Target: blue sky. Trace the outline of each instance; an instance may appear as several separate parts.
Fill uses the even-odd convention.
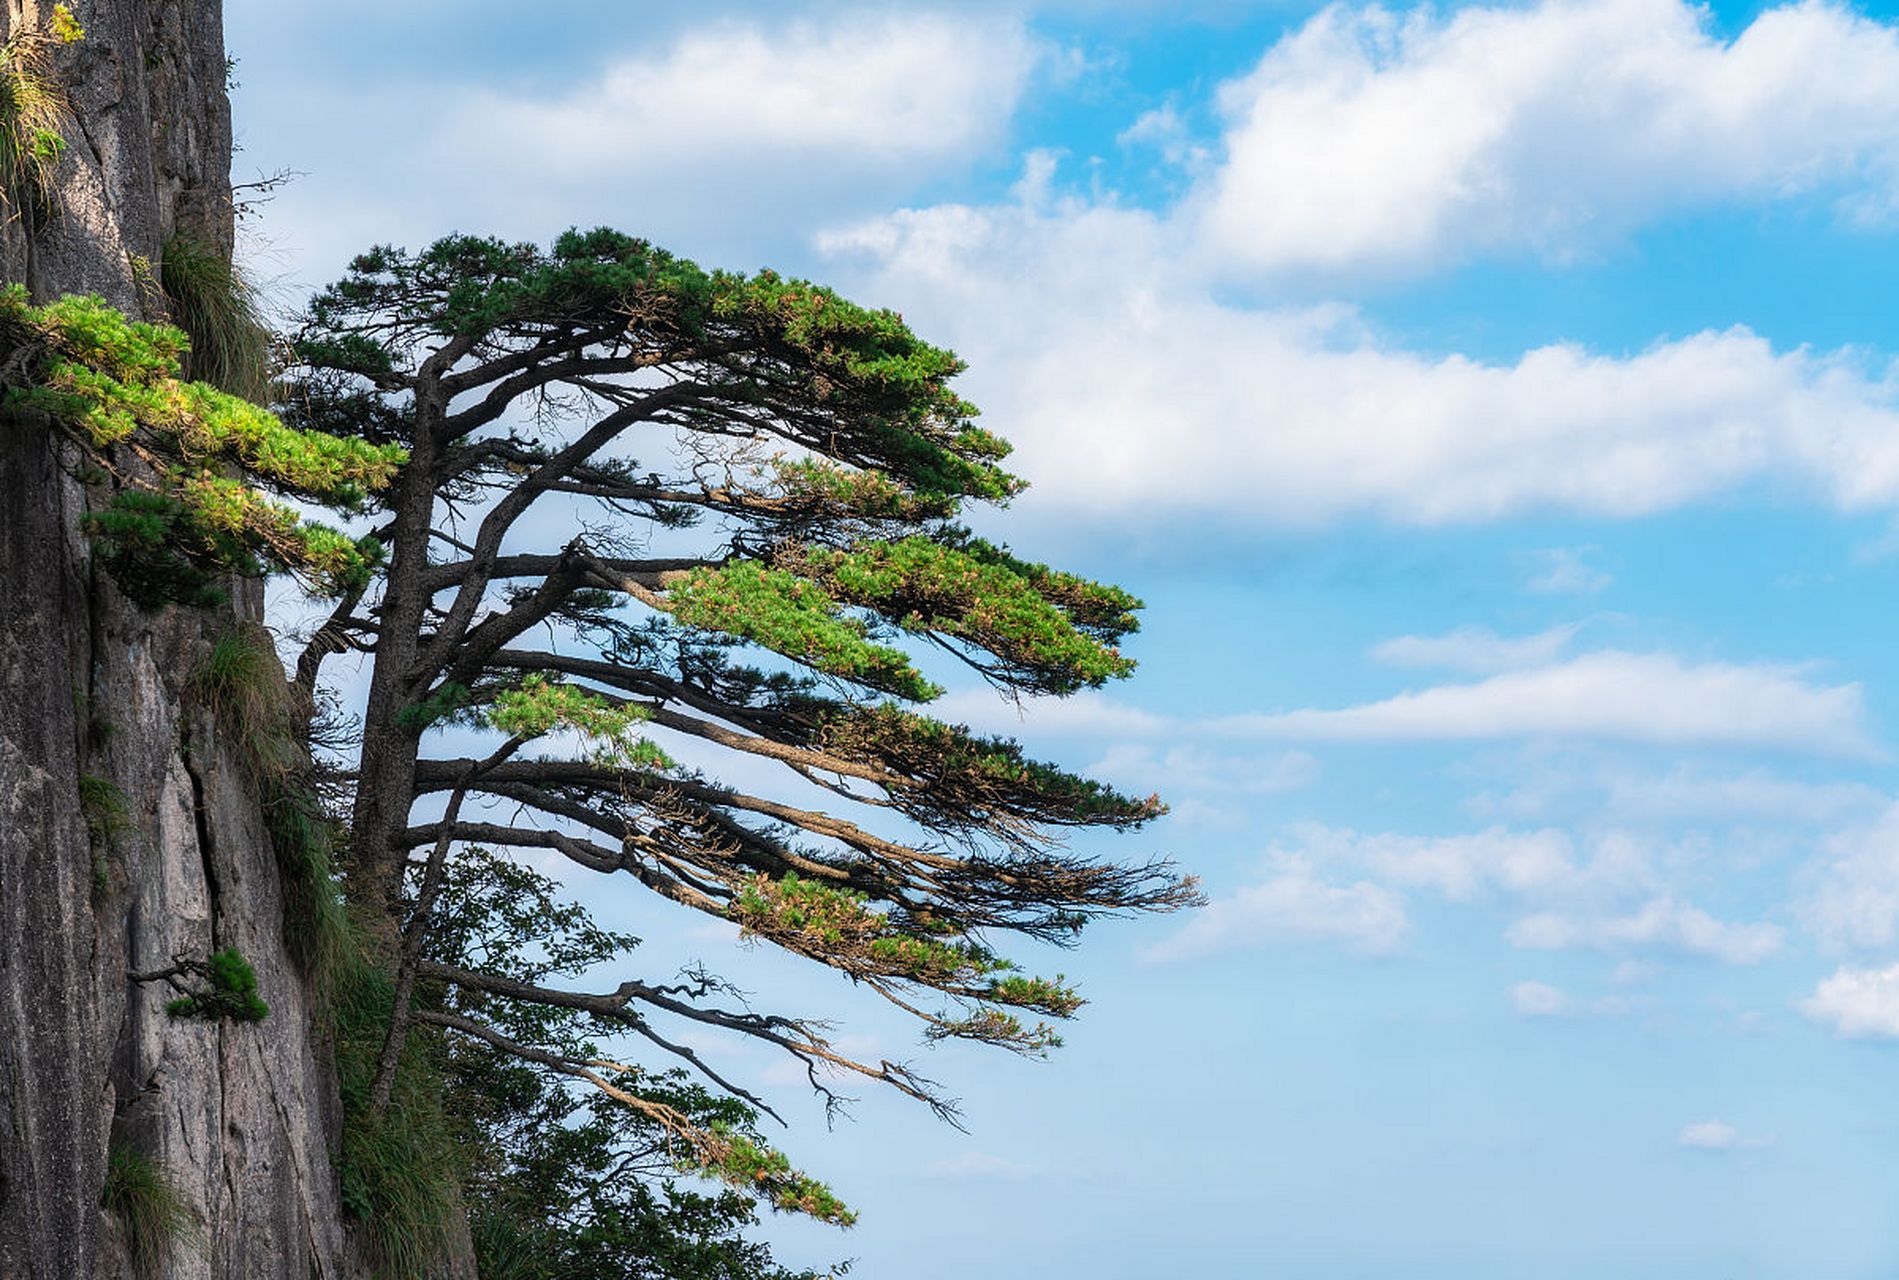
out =
[[[571,224],[613,224],[719,266],[780,266],[893,308],[971,361],[965,384],[1035,487],[987,525],[1026,551],[1124,584],[1149,602],[1136,678],[1103,694],[1017,712],[972,689],[948,695],[955,714],[1174,805],[1170,818],[1110,854],[1169,852],[1204,877],[1213,905],[1197,916],[1105,925],[1061,964],[1093,1000],[1052,1062],[1033,1065],[965,1049],[915,1050],[913,1032],[829,982],[616,894],[594,904],[661,954],[706,956],[757,991],[840,1011],[865,1052],[909,1054],[966,1101],[967,1136],[892,1098],[870,1097],[833,1133],[765,1058],[737,1069],[793,1103],[787,1147],[863,1211],[849,1235],[774,1220],[790,1256],[857,1256],[864,1276],[1086,1276],[1872,1278],[1899,1274],[1899,1126],[1889,1085],[1899,1060],[1899,610],[1899,21],[1890,9],[1603,0],[1426,10],[1202,3],[598,6],[340,2],[232,7],[240,177],[287,167],[302,175],[247,225],[250,268],[294,301],[365,245],[466,230],[542,239]]]

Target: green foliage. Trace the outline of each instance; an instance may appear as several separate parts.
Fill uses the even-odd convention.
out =
[[[872,608],[909,631],[938,633],[968,642],[999,660],[990,672],[1023,691],[1061,695],[1131,674],[1135,664],[1099,636],[1132,630],[1134,601],[1121,593],[1063,574],[1068,594],[1085,602],[1085,614],[1100,620],[1103,599],[1125,601],[1113,622],[1098,622],[1087,630],[1078,628],[1069,613],[1043,593],[1042,585],[1055,577],[1042,565],[1038,576],[1022,571],[1028,567],[979,543],[985,555],[919,535],[899,541],[872,543],[847,551],[787,544],[778,548],[773,565],[821,585],[837,602]]]
[[[106,1178],[100,1203],[115,1221],[137,1274],[155,1276],[168,1260],[174,1243],[200,1249],[205,1241],[202,1226],[187,1200],[171,1185],[159,1164],[116,1139],[109,1148]]]
[[[427,728],[454,715],[468,704],[471,694],[467,687],[459,683],[449,682],[436,687],[422,701],[400,708],[393,718],[397,725],[418,730]]]
[[[595,747],[596,756],[601,762],[656,769],[672,768],[674,763],[656,744],[634,732],[632,726],[651,720],[651,711],[638,705],[611,701],[598,693],[570,683],[552,681],[539,673],[526,676],[517,687],[497,692],[485,715],[487,723],[504,733],[525,739],[538,738],[561,728],[574,731]]]
[[[953,927],[917,922],[907,927],[891,914],[871,909],[867,895],[788,872],[776,881],[761,874],[752,878],[728,907],[728,914],[747,931],[793,950],[822,956],[827,962],[859,977],[890,978],[920,983],[969,1000],[1026,1007],[1057,1017],[1071,1016],[1084,1001],[1059,981],[1013,976],[1016,965],[974,940],[956,936]],[[1030,1034],[995,1020],[977,1018],[953,1023],[963,1030],[945,1032],[940,1022],[933,1034],[953,1034],[1003,1042],[1022,1041]],[[1049,1043],[1044,1037],[1028,1047],[1037,1052]]]
[[[365,581],[382,554],[372,539],[353,540],[264,491],[348,511],[359,509],[370,492],[388,483],[403,456],[399,447],[287,427],[259,406],[204,384],[179,380],[188,339],[176,329],[133,322],[95,297],[68,297],[44,307],[31,307],[22,286],[0,289],[0,345],[28,353],[25,374],[0,397],[0,408],[43,411],[85,451],[89,463],[121,486],[105,508],[88,516],[86,530],[101,542],[101,563],[134,601],[147,608],[169,603],[201,605],[221,597],[215,580],[227,572],[292,571],[318,591],[340,591]]]
[[[923,677],[902,650],[870,641],[867,623],[842,615],[839,605],[816,584],[793,573],[751,561],[740,561],[717,568],[696,569],[671,588],[665,603],[672,616],[685,625],[738,636],[824,672],[915,701],[928,701],[940,695],[943,689]]]
[[[214,1021],[260,1022],[268,1016],[269,1008],[257,993],[257,978],[248,960],[235,948],[226,948],[212,954],[205,963],[192,967],[206,983],[202,989],[169,1001],[165,1007],[167,1014],[176,1018],[196,1018]]]
[[[330,998],[338,972],[355,940],[337,879],[335,822],[321,807],[301,776],[267,781],[260,787],[265,821],[282,876],[286,940],[309,972],[320,1000]]]
[[[847,1226],[854,1217],[832,1192],[762,1142],[750,1107],[689,1082],[681,1072],[643,1073],[600,1064],[604,1079],[681,1117],[702,1139],[691,1147],[649,1114],[478,1040],[457,1037],[445,1046],[449,1112],[458,1119],[469,1164],[463,1189],[483,1280],[571,1277],[588,1280],[820,1280],[817,1272],[787,1270],[775,1262],[767,1245],[743,1238],[762,1206]],[[433,920],[431,949],[447,963],[480,966],[534,982],[591,968],[634,947],[638,940],[601,929],[548,878],[508,858],[477,847],[466,862],[451,868]],[[596,1057],[590,1021],[584,1013],[457,995],[454,1008],[537,1046],[582,1058]],[[725,1185],[709,1194],[693,1184],[707,1177]]]
[[[271,335],[260,316],[252,290],[225,255],[185,237],[174,235],[163,247],[159,280],[173,319],[189,337],[190,345],[183,362],[183,376],[210,384],[243,399],[261,403],[269,396]]]
[[[53,40],[59,44],[68,45],[83,40],[86,35],[85,29],[78,22],[67,5],[63,3],[56,3],[53,7],[50,31]]]
[[[1135,800],[1102,783],[1027,758],[1018,744],[1007,739],[984,738],[889,702],[875,705],[843,704],[818,708],[813,744],[844,759],[875,764],[928,785],[900,790],[893,803],[925,825],[951,830],[977,823],[1037,822],[1052,825],[1099,825],[1133,830],[1167,811],[1156,795]]]
[[[683,1163],[682,1168],[688,1171],[708,1173],[758,1196],[780,1211],[800,1213],[821,1221],[847,1227],[854,1224],[857,1216],[824,1184],[792,1168],[788,1157],[781,1152],[767,1149],[749,1135],[732,1132],[728,1126],[714,1124],[710,1130],[725,1148],[715,1160]]]
[[[822,287],[765,271],[754,275],[709,271],[622,233],[600,229],[562,234],[547,253],[532,245],[468,236],[449,236],[417,254],[382,246],[354,260],[347,276],[312,300],[312,331],[297,344],[298,357],[316,366],[360,370],[398,365],[411,345],[450,335],[533,336],[558,327],[605,325],[608,333],[623,330],[628,318],[732,400],[766,406],[794,403],[822,410],[833,451],[863,469],[883,473],[925,502],[950,510],[964,497],[1002,502],[1023,486],[995,463],[1009,452],[1005,443],[969,423],[976,410],[948,386],[963,366],[954,354],[918,339],[895,312],[863,308]],[[370,315],[391,322],[379,328],[381,355],[369,355],[355,326]],[[744,353],[726,361],[709,354],[723,350]]]

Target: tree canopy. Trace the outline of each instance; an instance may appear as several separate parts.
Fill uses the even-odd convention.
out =
[[[634,1114],[671,1154],[784,1207],[840,1221],[848,1211],[721,1114],[717,1100],[776,1114],[692,1046],[695,1027],[740,1032],[794,1057],[830,1105],[840,1077],[885,1083],[954,1118],[954,1103],[909,1063],[855,1059],[833,1043],[816,1011],[756,1009],[703,966],[591,990],[575,981],[589,968],[452,945],[445,903],[467,900],[468,869],[552,854],[842,973],[921,1020],[922,1033],[1044,1054],[1083,1000],[1064,980],[1027,974],[1004,951],[1011,935],[1067,946],[1093,918],[1192,904],[1197,888],[1162,859],[1109,860],[1073,847],[1080,834],[1138,830],[1164,807],[1034,759],[1018,745],[927,714],[955,663],[1006,695],[1065,695],[1127,676],[1140,603],[1122,590],[1020,558],[961,523],[970,504],[1006,504],[1025,484],[1002,467],[1009,451],[950,385],[962,363],[912,334],[901,318],[798,279],[708,271],[634,238],[607,230],[562,235],[549,249],[457,235],[419,252],[373,249],[312,302],[278,406],[287,431],[400,454],[392,480],[374,495],[377,572],[336,579],[337,606],[300,655],[295,679],[308,702],[334,654],[367,653],[369,683],[350,821],[349,891],[395,981],[368,1105],[387,1107],[413,1027],[432,1027],[484,1063],[587,1083]],[[639,1040],[696,1081],[602,1059],[589,1036]],[[593,930],[586,955],[625,968],[633,942]]]

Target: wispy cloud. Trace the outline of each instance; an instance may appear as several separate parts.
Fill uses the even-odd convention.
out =
[[[1773,748],[1861,758],[1878,757],[1859,684],[1815,685],[1797,667],[1685,662],[1675,656],[1605,650],[1529,671],[1507,672],[1473,684],[1440,686],[1358,706],[1231,717],[1221,727],[1235,736],[1312,741],[1403,741],[1520,738],[1582,738],[1665,744]]]
[[[1410,929],[1402,899],[1391,890],[1363,880],[1333,885],[1321,879],[1308,859],[1291,855],[1280,855],[1266,880],[1213,900],[1172,937],[1146,949],[1145,958],[1157,961],[1173,961],[1278,942],[1329,943],[1368,955],[1387,954],[1402,947]]]
[[[1585,557],[1590,548],[1550,548],[1529,553],[1525,558],[1530,571],[1524,585],[1528,591],[1539,594],[1568,595],[1589,595],[1602,591],[1614,581],[1613,575],[1588,563]]]
[[[1506,991],[1506,997],[1514,1013],[1526,1018],[1564,1018],[1582,1015],[1617,1016],[1628,1014],[1636,1007],[1636,1002],[1627,996],[1604,996],[1591,999],[1581,999],[1553,985],[1534,980],[1526,980],[1511,985]]]
[[[1527,949],[1546,950],[1587,948],[1614,952],[1634,948],[1655,948],[1711,958],[1732,964],[1754,964],[1780,951],[1786,932],[1781,926],[1763,922],[1734,922],[1719,920],[1701,908],[1663,896],[1625,914],[1588,916],[1549,911],[1528,916],[1511,925],[1505,936],[1513,945]]]
[[[1483,674],[1543,666],[1557,659],[1581,627],[1580,623],[1569,623],[1526,636],[1506,637],[1484,627],[1465,626],[1437,636],[1405,635],[1379,643],[1371,652],[1374,659],[1393,665],[1446,669]]]
[[[925,1175],[933,1179],[959,1181],[997,1181],[1014,1182],[1027,1180],[1038,1176],[1038,1171],[1032,1166],[976,1150],[970,1150],[948,1158],[933,1161],[924,1168]]]
[[[1688,1124],[1677,1135],[1677,1145],[1689,1149],[1710,1152],[1730,1152],[1768,1145],[1765,1139],[1747,1137],[1732,1125],[1719,1120],[1707,1120]]]

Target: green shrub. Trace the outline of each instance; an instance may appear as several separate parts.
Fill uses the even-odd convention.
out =
[[[269,1008],[258,994],[256,974],[248,961],[236,948],[226,948],[212,954],[203,964],[194,962],[188,967],[206,983],[203,989],[179,997],[167,1003],[166,1011],[170,1016],[258,1023],[268,1016]]]

